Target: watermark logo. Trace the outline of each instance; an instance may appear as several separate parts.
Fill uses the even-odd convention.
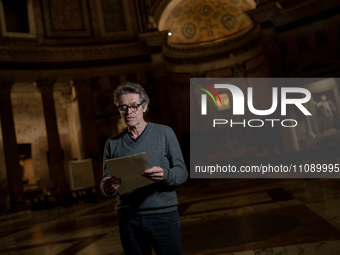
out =
[[[248,87],[246,96],[248,109],[250,113],[259,116],[267,116],[272,114],[277,110],[280,99],[281,116],[287,116],[287,105],[293,105],[299,109],[305,116],[310,116],[312,115],[303,104],[308,102],[311,98],[311,94],[309,90],[299,87],[281,87],[280,90],[280,97],[278,92],[279,88],[277,87],[272,87],[271,94],[271,99],[269,94],[269,99],[272,103],[269,109],[255,109],[253,101],[253,87]],[[217,103],[211,91],[216,95],[222,106],[222,101],[219,95],[215,89],[227,89],[230,91],[232,98],[232,107],[233,115],[245,115],[245,96],[242,90],[238,86],[230,84],[215,84],[213,87],[205,83],[194,81],[204,86],[206,88],[196,87],[207,93],[201,95],[201,115],[207,115],[207,94],[212,98],[217,107]],[[228,120],[224,119],[213,119],[213,128],[217,125],[224,125],[230,122],[230,126],[239,125],[253,127],[262,127],[267,122],[271,123],[272,128],[275,122],[280,121],[283,127],[294,127],[298,124],[296,119],[286,119],[281,121],[280,119],[251,119],[247,121],[244,118],[242,122],[236,122],[232,119]],[[294,98],[289,98],[291,94],[295,94]],[[293,123],[292,125],[288,125],[287,123]],[[264,96],[263,100],[266,100],[265,95]]]
[[[305,116],[312,115],[302,104],[307,102],[311,99],[311,95],[310,91],[304,88],[292,87],[281,87],[281,114],[282,116],[286,115],[286,108],[288,104],[292,104],[296,106]],[[227,89],[231,92],[233,99],[233,115],[244,115],[245,113],[244,107],[245,103],[244,95],[241,89],[234,85],[228,84],[215,84],[215,88],[222,89]],[[272,91],[272,105],[270,109],[264,110],[259,110],[254,108],[253,101],[253,88],[248,86],[247,91],[247,103],[249,111],[255,115],[262,116],[269,115],[275,112],[277,108],[278,104],[278,88],[273,86]],[[206,95],[202,95],[201,100],[201,114],[206,116],[207,112],[207,106]],[[300,98],[287,98],[287,93],[301,93],[306,97]],[[200,83],[208,87],[220,98],[218,94],[215,89],[210,86],[206,84]],[[216,106],[216,102],[211,93],[204,89],[200,88],[209,94],[213,99]]]
[[[207,96],[206,94],[202,94],[201,97],[201,113],[202,115],[206,115],[207,113]],[[207,84],[199,82],[195,82],[204,86],[212,91],[217,97],[218,98],[221,105],[222,107],[222,101],[219,95],[214,88]],[[208,94],[213,100],[216,106],[217,106],[217,103],[213,95],[208,90],[201,87],[197,87],[197,88],[202,90]]]

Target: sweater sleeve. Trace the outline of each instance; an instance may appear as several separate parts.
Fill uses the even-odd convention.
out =
[[[111,176],[108,170],[107,169],[106,165],[104,161],[111,158],[110,155],[110,145],[108,140],[106,143],[106,145],[104,150],[103,161],[103,177],[99,186],[99,189],[102,194],[107,197],[111,197],[116,195],[117,193],[118,192],[112,193],[108,192],[104,187],[103,184],[103,180],[105,177],[109,177]]]
[[[169,161],[170,165],[170,169],[163,169],[164,173],[164,178],[163,176],[164,184],[171,185],[179,185],[183,183],[187,180],[188,176],[188,172],[186,168],[181,150],[176,136],[171,128],[169,128],[167,134],[166,146],[167,152],[167,157]]]

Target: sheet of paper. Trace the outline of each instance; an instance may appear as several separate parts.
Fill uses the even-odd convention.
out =
[[[147,157],[145,152],[129,156],[118,158],[106,160],[104,162],[108,170],[111,175],[116,177],[122,179],[122,185],[118,188],[119,194],[123,194],[127,192],[150,184],[155,183],[150,180],[146,179],[147,178],[141,176],[141,173],[145,170],[150,168]]]

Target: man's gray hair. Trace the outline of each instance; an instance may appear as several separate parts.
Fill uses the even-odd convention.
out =
[[[132,93],[135,94],[139,94],[140,98],[140,103],[143,103],[143,106],[145,103],[149,104],[149,98],[143,87],[139,84],[127,81],[125,82],[124,82],[117,87],[114,92],[114,103],[117,107],[119,104],[119,97],[124,94],[128,94]]]

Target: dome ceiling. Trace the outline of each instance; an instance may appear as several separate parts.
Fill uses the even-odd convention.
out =
[[[244,12],[253,8],[247,0],[184,0],[177,4],[166,19],[163,29],[171,31],[171,36],[168,37],[168,43],[173,44],[189,44],[213,41],[230,36],[252,26],[252,21]]]

